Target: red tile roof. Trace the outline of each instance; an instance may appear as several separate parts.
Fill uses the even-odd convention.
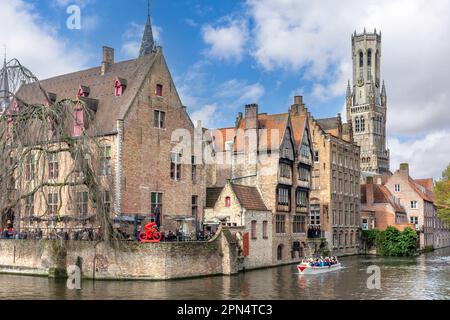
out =
[[[248,210],[265,211],[269,211],[264,203],[260,194],[256,187],[252,187],[234,184],[231,184],[233,191],[237,197],[241,206]]]
[[[406,210],[400,204],[386,187],[381,185],[376,184],[372,184],[373,188],[373,199],[374,203],[388,203],[393,207],[396,212],[406,213]],[[366,197],[367,185],[365,184],[360,185],[361,191],[361,204],[367,204],[367,195]]]
[[[422,199],[429,202],[434,203],[435,200],[434,195],[431,190],[429,190],[424,186],[423,185],[416,182],[416,181],[409,177],[409,183],[410,185]]]

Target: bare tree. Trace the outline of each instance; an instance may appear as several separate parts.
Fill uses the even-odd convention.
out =
[[[17,60],[11,60],[2,71],[7,76],[8,86],[1,86],[0,98],[7,102],[7,106],[0,118],[0,191],[0,212],[2,221],[13,218],[16,228],[20,229],[23,224],[33,225],[45,220],[49,225],[61,227],[68,224],[72,226],[79,225],[88,220],[100,225],[104,241],[114,239],[111,213],[112,175],[105,175],[105,170],[111,170],[110,165],[101,136],[97,135],[94,119],[96,108],[91,101],[81,97],[75,100],[69,99],[56,100],[54,96],[43,88],[37,78]],[[35,103],[21,99],[21,91],[32,88],[36,94],[36,101],[44,101],[44,103]],[[78,120],[76,113],[83,113],[84,127],[78,134],[74,134],[73,127]],[[86,216],[86,192],[88,194],[92,216]]]

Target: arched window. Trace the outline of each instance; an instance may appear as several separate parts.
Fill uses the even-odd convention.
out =
[[[368,49],[367,56],[367,63],[369,67],[372,65],[372,50],[370,49]]]
[[[361,123],[360,124],[361,128],[361,132],[365,132],[365,120],[363,116],[362,115],[360,119]]]
[[[360,132],[360,121],[359,117],[356,117],[355,122],[355,130],[356,132]]]
[[[359,64],[360,68],[362,68],[364,64],[364,55],[362,51],[360,51],[359,56]]]
[[[283,245],[280,244],[277,249],[277,260],[280,261],[283,259]]]
[[[226,197],[225,200],[225,205],[226,207],[230,207],[231,205],[231,198],[230,197]]]

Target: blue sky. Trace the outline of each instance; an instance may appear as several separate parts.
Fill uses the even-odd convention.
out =
[[[438,176],[450,160],[450,112],[448,102],[450,98],[450,44],[448,40],[450,2],[446,0],[396,0],[348,0],[343,2],[331,0],[169,0],[152,0],[152,19],[158,43],[163,46],[165,55],[178,90],[193,119],[202,121],[208,127],[232,126],[237,113],[248,103],[259,103],[261,112],[275,113],[286,112],[296,94],[303,95],[308,108],[316,118],[335,116],[339,112],[343,113],[347,80],[351,77],[351,49],[350,37],[354,30],[362,31],[364,27],[371,31],[375,28],[383,32],[382,77],[386,82],[388,98],[388,132],[392,158],[391,169],[395,170],[401,162],[410,162],[412,174],[417,177]],[[16,57],[40,77],[44,78],[99,65],[101,61],[101,45],[107,45],[116,48],[116,62],[136,57],[147,13],[147,0],[0,0],[0,20],[6,26],[0,36],[0,44],[7,45],[8,57]],[[66,26],[68,15],[65,9],[74,4],[81,8],[81,30],[69,30]]]

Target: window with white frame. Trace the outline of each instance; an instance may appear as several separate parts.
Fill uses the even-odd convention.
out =
[[[395,187],[395,192],[400,192],[401,190],[400,184],[395,184],[394,189]]]
[[[411,209],[418,209],[418,201],[414,200],[410,202],[410,205]]]

